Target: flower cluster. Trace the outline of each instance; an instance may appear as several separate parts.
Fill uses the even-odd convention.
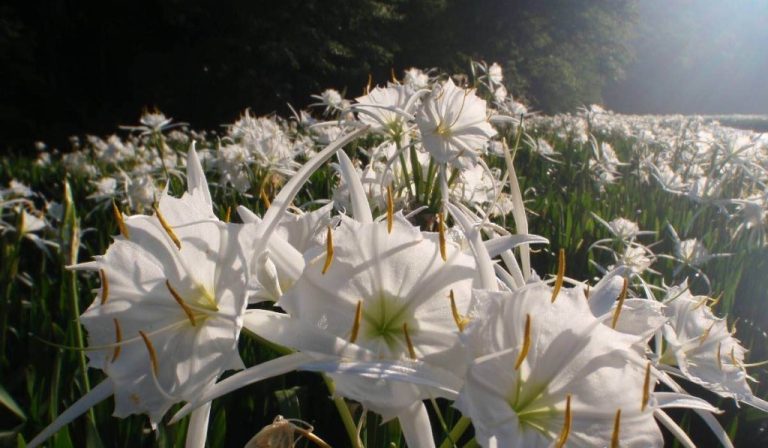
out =
[[[192,413],[187,446],[204,446],[211,400],[258,381],[298,369],[326,374],[342,412],[349,412],[342,399],[353,400],[386,419],[398,419],[409,447],[435,447],[425,400],[448,399],[472,423],[480,446],[662,446],[661,424],[685,445],[692,444],[686,433],[667,413],[668,408],[687,408],[699,413],[721,442],[729,446],[728,435],[713,416],[720,410],[683,389],[689,382],[767,412],[768,404],[750,392],[744,349],[712,311],[713,300],[692,295],[686,284],[665,289],[660,299],[646,283],[633,282],[647,271],[655,255],[637,240],[649,234],[627,219],[604,220],[594,216],[612,236],[592,245],[616,256],[594,283],[567,278],[564,252],[560,250],[557,273],[548,279],[531,268],[530,246],[548,244],[546,236],[531,235],[510,146],[523,141],[518,107],[505,90],[500,66],[477,64],[478,77],[498,108],[492,111],[476,90],[411,69],[402,82],[395,80],[351,101],[330,89],[315,97],[330,121],[316,122],[303,112],[290,121],[244,114],[212,147],[190,148],[182,162],[171,145],[170,120],[156,113],[146,115],[127,141],[90,139],[87,151],[95,151],[101,172],[93,172],[95,199],[114,197],[121,187],[126,193],[110,204],[120,233],[102,256],[70,267],[99,273],[100,289],[80,320],[88,333],[88,363],[107,377],[29,443],[35,447],[97,402],[114,395],[116,417],[145,413],[156,426],[174,405],[183,404],[170,423]],[[291,207],[311,177],[333,157],[338,178],[332,202],[312,212]],[[220,184],[263,199],[264,213],[239,206],[240,224],[218,219],[206,172]],[[285,355],[246,367],[237,349],[244,330],[283,349]],[[616,180],[621,163],[610,145],[588,135],[594,152],[590,164],[605,184]],[[312,432],[280,419],[253,437],[256,446],[280,428],[306,435]],[[547,160],[559,163],[557,151],[543,139],[530,137],[528,146]],[[159,175],[186,178],[186,193],[173,197]],[[608,127],[590,111],[592,133],[608,132]],[[744,151],[734,150],[726,165],[736,164]],[[68,155],[73,169],[86,150]],[[494,219],[513,218],[515,232]],[[693,265],[698,251],[680,253]],[[360,444],[354,426],[349,432],[351,443]],[[758,169],[742,160],[736,169]],[[660,159],[646,165],[662,167]]]

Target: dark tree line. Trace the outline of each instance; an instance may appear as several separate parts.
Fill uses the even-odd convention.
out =
[[[71,134],[112,132],[118,124],[134,124],[143,107],[157,107],[170,116],[190,122],[197,128],[212,128],[234,119],[247,106],[257,113],[286,112],[287,102],[301,107],[310,102],[309,95],[331,86],[352,96],[359,94],[371,73],[375,82],[384,83],[393,68],[398,73],[411,66],[467,72],[469,57],[502,63],[512,92],[525,96],[535,107],[548,111],[568,110],[584,103],[599,101],[605,84],[621,76],[630,54],[627,44],[634,22],[634,0],[597,0],[574,2],[566,0],[272,0],[141,0],[123,1],[53,0],[45,1],[9,0],[0,5],[0,147],[28,148],[31,141],[38,139],[60,144]]]

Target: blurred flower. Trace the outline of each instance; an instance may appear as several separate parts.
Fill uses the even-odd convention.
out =
[[[429,84],[429,76],[421,70],[416,68],[411,68],[404,71],[404,75],[403,84],[409,87],[415,91],[423,89],[428,88]]]
[[[415,117],[421,133],[423,146],[438,163],[451,163],[461,168],[475,165],[478,153],[496,133],[486,119],[486,102],[476,96],[474,90],[467,90],[456,87],[452,80],[447,81],[434,87],[432,92],[424,101],[423,107]]]

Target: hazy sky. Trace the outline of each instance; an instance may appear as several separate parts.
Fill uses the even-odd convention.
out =
[[[636,60],[627,70],[627,78],[608,90],[606,97],[607,106],[617,111],[635,113],[768,113],[768,0],[640,0],[640,22],[635,42]]]

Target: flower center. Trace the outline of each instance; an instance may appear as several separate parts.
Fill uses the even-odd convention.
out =
[[[418,325],[414,320],[407,304],[400,299],[383,294],[371,300],[366,300],[363,305],[361,335],[363,340],[383,343],[389,350],[392,356],[408,353],[408,346],[402,326],[406,323],[411,335],[418,333]]]
[[[548,435],[553,424],[553,419],[557,417],[559,411],[551,405],[544,405],[538,400],[546,392],[546,387],[536,387],[532,381],[526,381],[522,379],[522,375],[518,375],[516,383],[516,388],[512,393],[508,401],[509,405],[518,417],[519,425],[523,428],[527,427]]]
[[[447,138],[451,136],[451,130],[450,126],[445,123],[441,121],[436,128],[435,127],[434,133],[440,136],[440,137]]]

